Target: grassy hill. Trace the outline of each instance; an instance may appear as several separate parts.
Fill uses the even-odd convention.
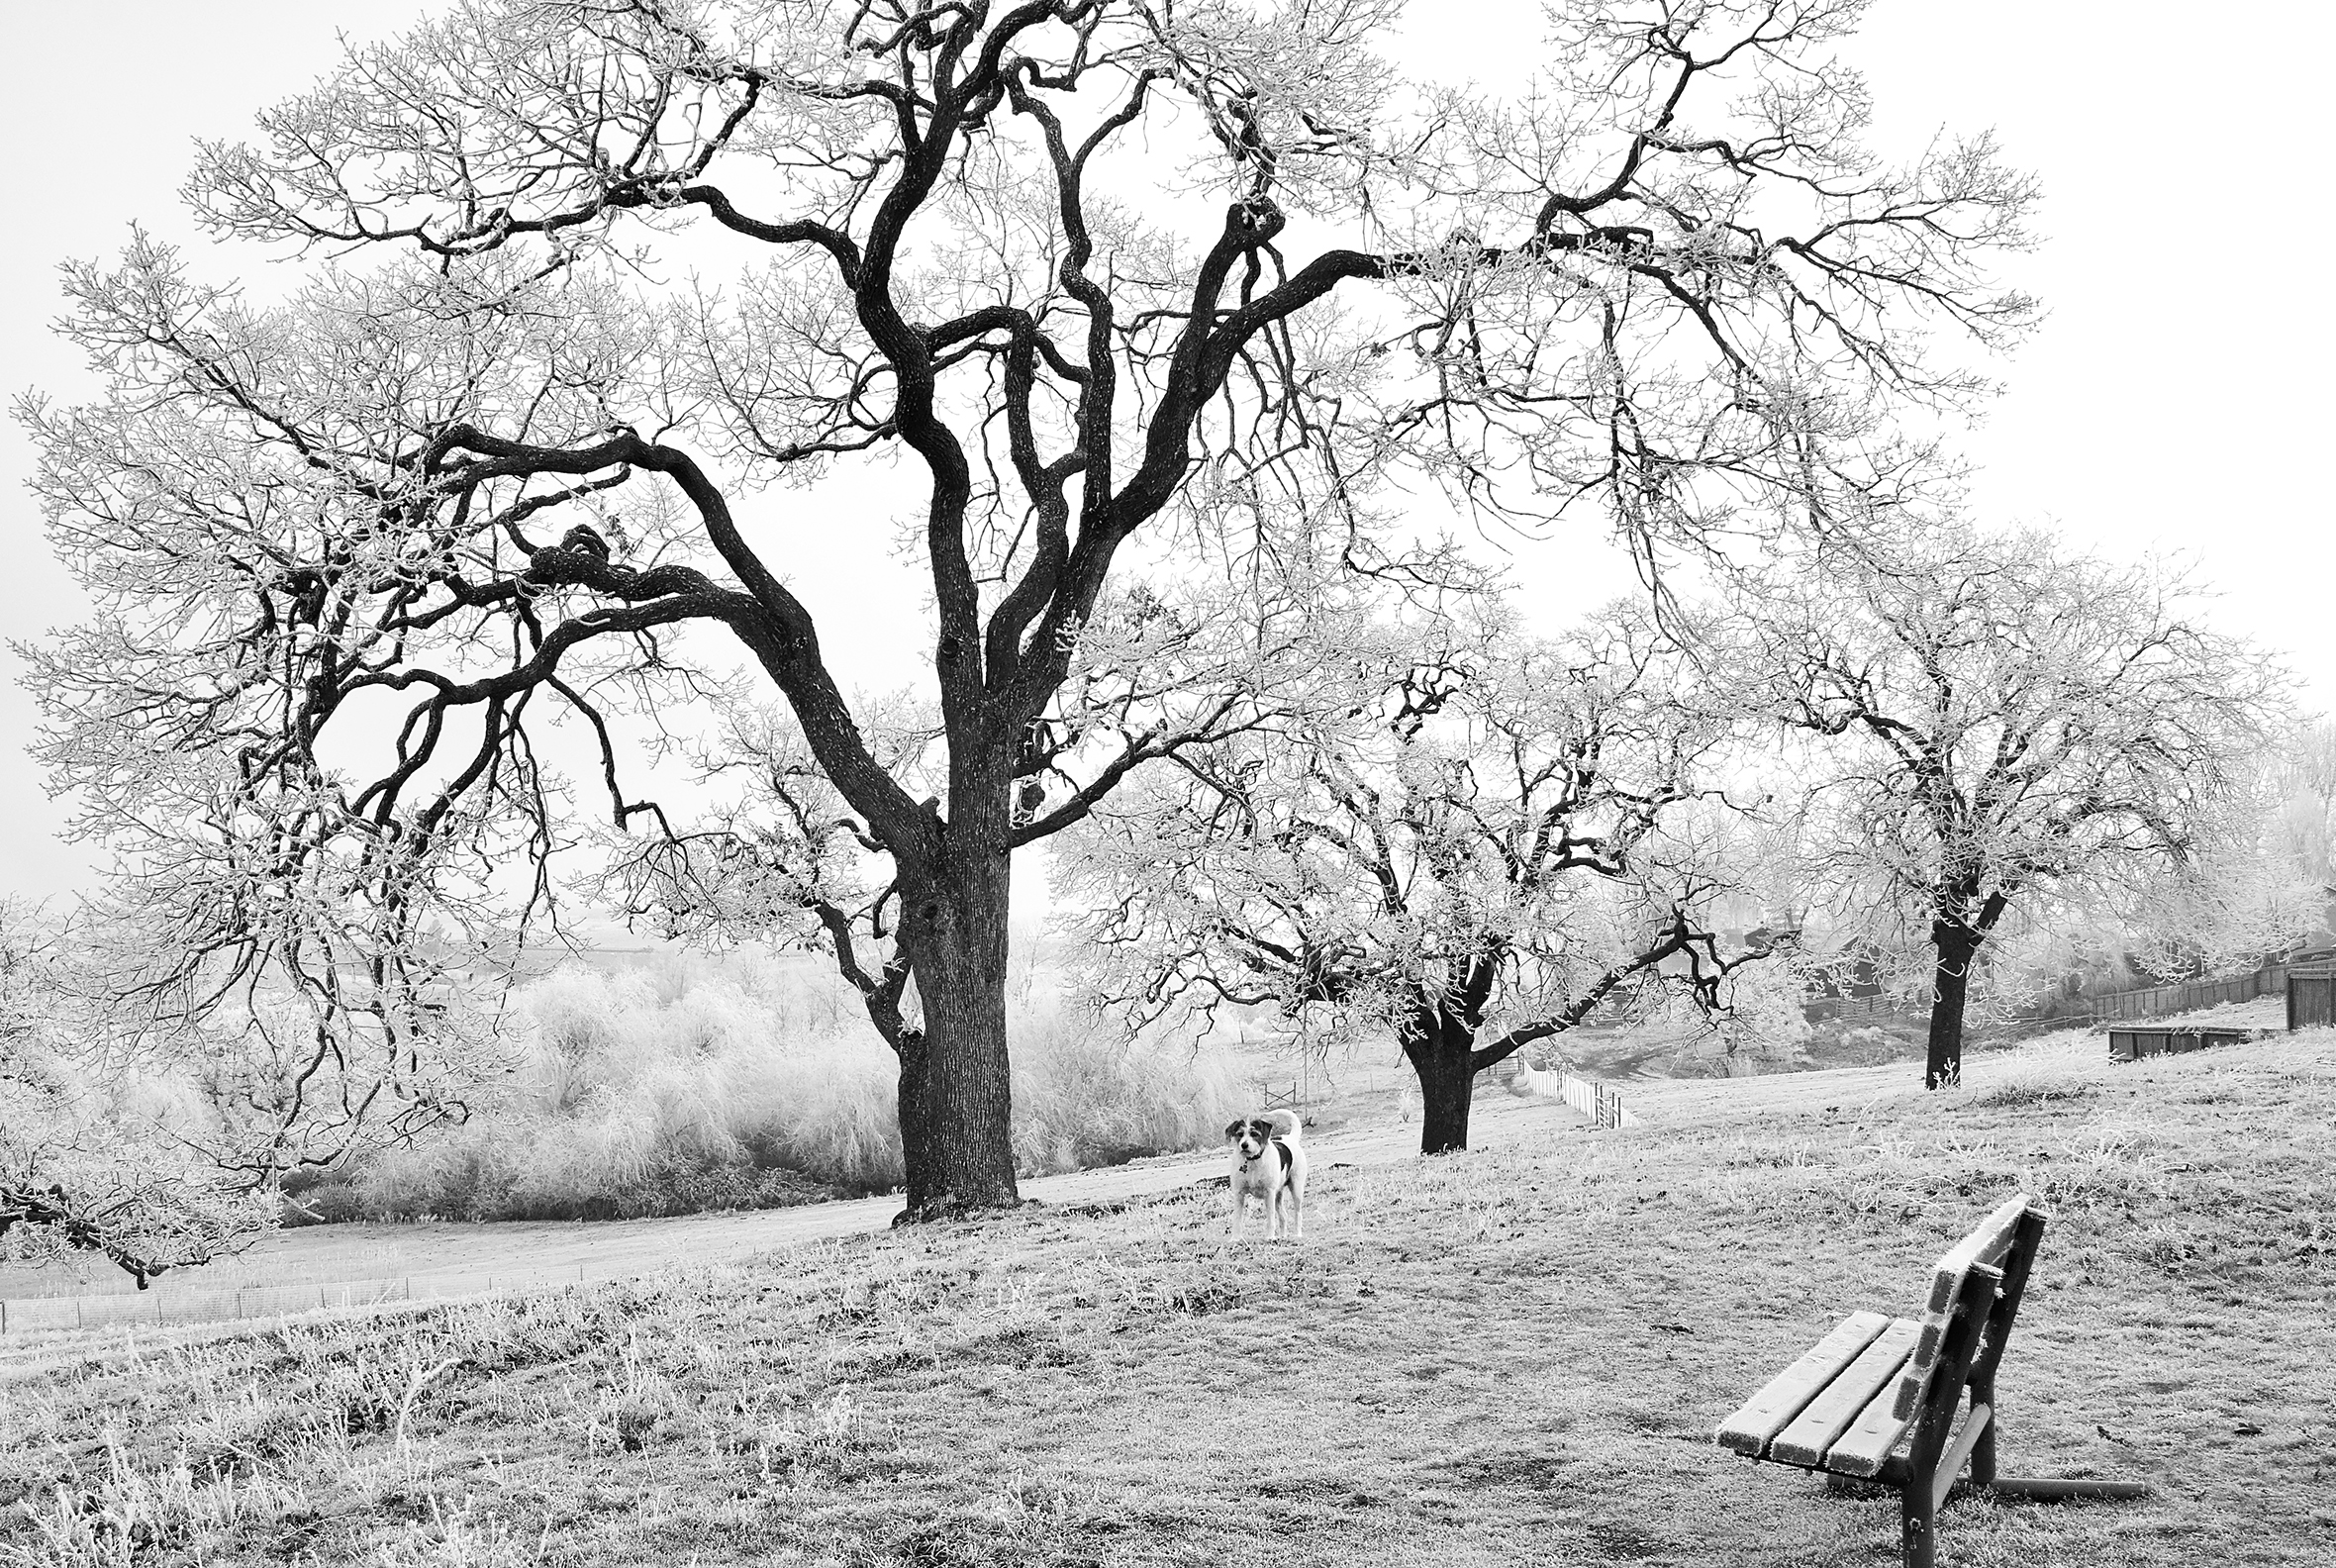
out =
[[[2144,1505],[1949,1507],[1941,1560],[1960,1565],[2323,1563],[2336,1559],[2336,1035],[2322,1033],[2111,1069],[2093,1041],[1977,1060],[1968,1090],[1924,1097],[1898,1068],[1647,1089],[1639,1128],[1602,1135],[1554,1119],[1490,1150],[1418,1163],[1341,1166],[1325,1140],[1303,1246],[1225,1245],[1220,1186],[1088,1209],[1034,1208],[990,1225],[823,1242],[746,1265],[62,1362],[0,1386],[0,1563],[788,1563],[927,1568],[983,1564],[1869,1564],[1896,1559],[1896,1501],[1834,1497],[1800,1472],[1742,1462],[1708,1441],[1716,1421],[1848,1309],[1907,1309],[1930,1258],[2010,1190],[2036,1193],[2055,1213],[1999,1390],[2006,1471],[2144,1477],[2160,1490]]]

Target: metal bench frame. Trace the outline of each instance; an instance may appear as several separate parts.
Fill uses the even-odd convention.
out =
[[[1733,1451],[1825,1474],[1830,1482],[1859,1481],[1896,1489],[1900,1498],[1905,1568],[1934,1568],[1937,1515],[1968,1460],[1971,1485],[2039,1498],[2147,1496],[2145,1485],[2085,1480],[2011,1479],[1996,1474],[1995,1379],[2000,1359],[2016,1318],[2047,1219],[2022,1195],[2000,1206],[1937,1262],[1921,1320],[1891,1320],[1874,1313],[1854,1314],[1763,1388],[1717,1429],[1716,1441]],[[1967,1388],[1970,1408],[1957,1424]]]

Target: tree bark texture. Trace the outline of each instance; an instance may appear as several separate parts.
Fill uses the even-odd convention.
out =
[[[1935,952],[1934,997],[1929,1023],[1925,1076],[1925,1089],[1959,1087],[1966,1006],[1971,967],[1980,943],[1961,929],[1941,924],[1932,930]]]
[[[1011,879],[1009,853],[1001,847],[945,856],[933,876],[904,882],[900,939],[910,959],[924,1013],[923,1029],[904,1032],[900,1045],[899,1114],[906,1170],[906,1222],[941,1219],[1020,1203],[1011,1138],[1012,1084],[1006,1006]]]
[[[1431,1015],[1414,1022],[1407,1031],[1404,1049],[1419,1080],[1422,1109],[1421,1153],[1434,1154],[1463,1150],[1468,1146],[1468,1129],[1477,1067],[1474,1058],[1474,1030],[1458,1021]]]

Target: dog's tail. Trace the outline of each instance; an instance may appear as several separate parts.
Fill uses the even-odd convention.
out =
[[[1277,1136],[1286,1142],[1295,1143],[1300,1142],[1302,1120],[1295,1111],[1279,1107],[1268,1113],[1267,1119],[1274,1124]]]

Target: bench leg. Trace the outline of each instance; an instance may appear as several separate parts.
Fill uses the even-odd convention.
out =
[[[2153,1489],[2146,1483],[2121,1482],[2083,1478],[2023,1478],[1998,1476],[1990,1486],[1995,1496],[2017,1497],[2050,1502],[2078,1500],[2138,1500],[2150,1497]]]
[[[1936,1568],[1936,1509],[1930,1477],[1926,1474],[1910,1477],[1901,1494],[1902,1545],[1904,1568]]]
[[[1984,1427],[1971,1451],[1969,1479],[1974,1488],[1990,1486],[1996,1478],[1996,1422],[1991,1419]],[[1993,1412],[1995,1404],[1992,1373],[1985,1377],[1974,1377],[1970,1383],[1970,1399],[1973,1410],[1985,1404]]]

